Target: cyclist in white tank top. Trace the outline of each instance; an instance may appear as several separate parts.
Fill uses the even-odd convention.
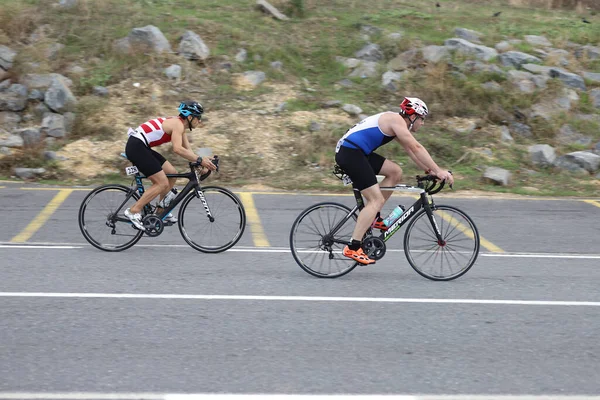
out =
[[[400,105],[401,113],[386,112],[374,115],[366,118],[348,130],[338,142],[336,148],[336,162],[352,179],[354,187],[358,189],[366,200],[366,204],[359,214],[350,244],[342,250],[345,256],[365,265],[375,263],[362,250],[361,239],[370,226],[376,229],[387,230],[380,213],[383,206],[393,191],[382,192],[376,178],[376,174],[385,176],[380,186],[393,186],[401,182],[402,171],[399,165],[373,152],[379,147],[394,140],[401,144],[411,159],[428,174],[435,175],[449,184],[453,184],[453,177],[449,172],[441,168],[434,162],[429,153],[413,136],[423,125],[429,111],[425,103],[417,98],[405,97]]]

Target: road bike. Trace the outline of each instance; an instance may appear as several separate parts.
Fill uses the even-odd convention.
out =
[[[140,240],[142,236],[156,237],[163,233],[164,227],[174,225],[164,220],[171,211],[181,202],[177,224],[183,239],[193,248],[204,253],[219,253],[231,248],[241,239],[246,223],[246,214],[242,203],[238,197],[228,189],[216,186],[203,186],[199,183],[210,175],[210,170],[202,175],[199,163],[189,163],[190,172],[178,174],[167,174],[167,178],[184,178],[189,181],[165,209],[159,208],[149,203],[142,210],[142,220],[145,230],[138,230],[124,214],[124,210],[131,207],[144,194],[144,186],[142,180],[147,178],[134,166],[126,167],[126,175],[134,175],[131,187],[118,184],[108,184],[97,187],[88,194],[80,206],[78,219],[81,232],[87,241],[96,248],[112,252],[122,251],[131,247]],[[216,155],[213,163],[218,167],[219,159]]]
[[[435,204],[432,196],[444,188],[445,182],[432,175],[416,176],[417,187],[401,184],[389,187],[381,187],[381,190],[404,192],[418,195],[418,199],[402,213],[400,217],[389,226],[388,230],[375,233],[373,227],[367,230],[362,243],[363,250],[372,260],[381,260],[386,253],[386,243],[402,226],[407,225],[404,237],[404,253],[411,267],[423,277],[437,281],[448,281],[464,275],[474,264],[478,256],[480,247],[480,237],[474,222],[466,213],[453,206]],[[290,234],[290,247],[294,259],[303,270],[314,276],[322,278],[335,278],[347,274],[357,266],[358,262],[343,256],[342,251],[350,242],[358,214],[364,207],[364,201],[359,190],[353,188],[356,206],[350,208],[337,202],[323,202],[313,205],[302,211],[293,223]],[[351,184],[350,179],[340,167],[336,165],[333,173],[346,184]]]

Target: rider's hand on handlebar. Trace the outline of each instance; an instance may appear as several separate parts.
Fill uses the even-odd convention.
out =
[[[452,186],[454,181],[452,173],[449,171],[448,171],[441,170],[431,174],[436,176],[440,179],[446,181],[446,183]]]
[[[214,171],[218,168],[213,164],[212,160],[207,157],[203,157],[200,165],[203,167],[205,167],[212,171]]]

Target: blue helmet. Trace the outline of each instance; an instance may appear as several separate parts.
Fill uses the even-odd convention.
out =
[[[204,110],[201,104],[195,101],[184,101],[180,103],[178,108],[179,114],[184,117],[192,116],[200,119],[202,114],[203,114]]]

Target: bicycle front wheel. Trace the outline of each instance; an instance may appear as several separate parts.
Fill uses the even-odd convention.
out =
[[[128,197],[131,189],[123,185],[110,184],[98,187],[87,195],[80,206],[78,220],[80,229],[85,239],[96,248],[106,251],[115,252],[121,251],[129,248],[139,241],[144,232],[136,229],[124,214],[124,210],[131,207],[140,198],[135,191]]]
[[[443,242],[439,243],[432,225],[425,210],[421,210],[408,224],[404,239],[404,249],[406,257],[414,270],[425,278],[438,281],[448,281],[464,275],[474,264],[478,256],[480,245],[479,233],[474,223],[467,214],[455,207],[442,205],[436,205],[432,212],[432,216],[441,233]]]
[[[344,246],[349,243],[355,226],[357,217],[355,213],[351,213],[351,209],[344,205],[331,202],[325,202],[313,205],[302,212],[296,219],[292,226],[290,234],[290,246],[292,254],[295,260],[302,269],[311,275],[322,278],[336,278],[346,274],[356,267],[358,263],[342,255]],[[336,232],[332,231],[337,227]]]
[[[237,196],[227,189],[214,186],[208,186],[200,189],[203,196],[199,197],[195,192],[190,193],[183,201],[179,214],[179,229],[183,239],[193,248],[204,253],[217,253],[222,252],[234,246],[240,239],[244,231],[246,223],[246,214],[243,205]]]

